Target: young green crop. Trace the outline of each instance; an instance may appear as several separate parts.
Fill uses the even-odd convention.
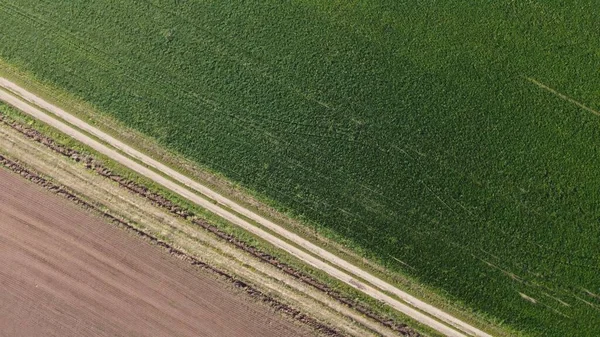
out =
[[[596,111],[600,110],[600,27],[591,1],[574,4],[496,1],[487,3],[370,1],[364,2],[299,0],[295,1],[100,1],[0,0],[0,57],[34,74],[41,80],[65,88],[127,124],[159,140],[162,144],[247,186],[317,226],[331,229],[395,272],[407,273],[453,298],[535,336],[600,335],[600,212],[599,201],[600,161],[600,117],[527,79],[533,79]]]

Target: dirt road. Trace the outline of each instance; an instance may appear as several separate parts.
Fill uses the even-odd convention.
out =
[[[227,220],[237,225],[319,269],[366,294],[387,304],[415,320],[449,336],[461,337],[467,335],[486,337],[490,335],[402,291],[390,284],[372,275],[257,214],[141,153],[116,139],[5,79],[0,78],[0,86],[13,94],[0,90],[0,99],[30,115],[48,124],[129,168]],[[110,147],[99,142],[87,135],[26,102],[21,99],[31,103],[107,143]],[[243,219],[242,216],[248,218],[275,233],[271,234],[260,227]],[[303,248],[292,245],[284,240],[291,241]],[[400,301],[384,293],[394,294]],[[148,166],[140,165],[136,160]],[[173,181],[183,184],[185,188]],[[164,174],[174,180],[167,179]],[[117,149],[126,155],[121,154]]]
[[[58,197],[40,189],[17,176],[0,169],[0,294],[0,336],[253,336],[306,336],[304,331],[271,313],[264,312],[264,308],[233,293],[232,289],[195,270],[188,264],[165,254],[160,250],[101,221]]]

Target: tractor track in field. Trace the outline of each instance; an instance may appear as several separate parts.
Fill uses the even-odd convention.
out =
[[[29,115],[53,127],[115,161],[209,211],[242,228],[314,267],[380,301],[420,323],[428,326],[445,335],[457,337],[471,336],[492,337],[489,334],[437,308],[414,297],[392,285],[276,224],[256,213],[213,191],[201,184],[156,161],[61,109],[47,102],[6,79],[0,78],[0,99]],[[101,143],[89,135],[96,137],[106,144]]]
[[[379,316],[355,301],[345,297],[337,291],[307,275],[280,261],[275,257],[260,250],[224,232],[215,226],[205,221],[198,219],[195,214],[175,204],[161,195],[151,191],[147,188],[115,173],[108,169],[99,161],[90,156],[84,155],[77,151],[57,143],[51,138],[44,135],[32,128],[10,120],[0,114],[0,122],[10,127],[32,140],[42,144],[54,151],[77,162],[83,163],[85,167],[106,178],[110,179],[129,191],[145,198],[153,204],[210,232],[240,249],[271,265],[306,284],[322,292],[371,319],[378,322],[403,336],[416,337],[421,336],[404,324],[400,324],[390,319]],[[62,187],[58,187],[36,174],[32,173],[16,163],[5,158],[0,155],[0,164],[36,183],[86,208],[101,212],[108,220],[121,226],[168,250],[172,254],[183,258],[193,264],[212,271],[236,283],[236,287],[243,283],[224,273],[188,255],[112,216],[99,210],[79,198]],[[331,336],[338,336],[335,331],[328,331],[329,327],[325,326],[317,326],[321,323],[316,322],[303,322],[319,331],[325,332]],[[287,314],[296,309],[290,308],[283,311]],[[257,291],[247,287],[254,295]],[[297,312],[293,318],[302,317]],[[301,319],[310,320],[310,317]],[[276,302],[266,301],[270,303]]]

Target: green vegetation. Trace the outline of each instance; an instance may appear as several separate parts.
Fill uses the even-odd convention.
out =
[[[600,23],[594,2],[522,1],[455,2],[374,0],[369,2],[300,0],[290,1],[191,1],[187,0],[99,1],[0,0],[0,57],[47,82],[70,91],[123,122],[159,140],[162,144],[266,196],[281,209],[289,210],[318,227],[330,229],[395,272],[406,273],[481,312],[534,336],[600,335],[600,305],[600,147],[600,117],[528,80],[533,78],[593,110],[600,110]]]

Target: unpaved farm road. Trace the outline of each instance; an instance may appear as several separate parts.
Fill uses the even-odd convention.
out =
[[[236,225],[256,235],[309,264],[374,298],[383,302],[413,319],[438,331],[447,336],[460,337],[468,336],[491,337],[489,334],[439,309],[420,300],[299,236],[265,218],[143,154],[127,145],[35,95],[6,79],[0,77],[0,100],[57,129],[116,161]],[[274,232],[276,236],[242,218],[243,216]],[[110,145],[110,147],[99,142],[79,130],[83,130]],[[283,239],[292,241],[302,249],[283,240]],[[395,295],[399,300],[389,296],[385,292]],[[146,165],[139,164],[136,160]],[[178,185],[175,181],[185,186]]]
[[[309,336],[306,332],[256,304],[236,295],[230,288],[195,270],[187,263],[173,257],[133,236],[94,217],[64,199],[45,191],[16,175],[0,169],[0,336],[74,336],[212,336],[247,337]]]

